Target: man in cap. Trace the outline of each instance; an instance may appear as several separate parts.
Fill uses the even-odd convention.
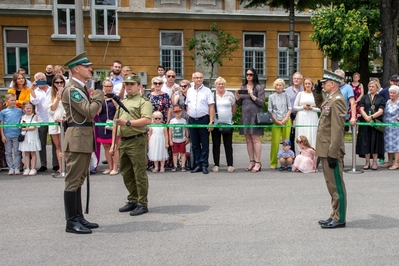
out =
[[[322,111],[320,116],[316,142],[316,153],[321,159],[325,181],[332,200],[332,213],[328,219],[318,221],[322,228],[334,228],[345,227],[346,223],[346,191],[345,184],[343,180],[343,157],[345,153],[344,138],[345,117],[347,112],[346,102],[339,88],[342,77],[325,69],[323,77],[321,81],[324,91],[329,95],[320,107]]]
[[[129,194],[127,197],[128,201],[125,205],[118,210],[121,212],[130,212],[131,216],[141,215],[148,212],[148,177],[146,172],[147,162],[147,141],[146,126],[151,123],[152,112],[153,108],[148,99],[140,94],[141,84],[140,76],[135,75],[127,75],[123,81],[127,96],[122,102],[126,107],[129,112],[119,108],[114,117],[113,140],[110,150],[112,151],[119,147],[120,167],[120,171]],[[116,143],[116,134],[120,137],[120,141]]]
[[[91,155],[95,148],[93,129],[94,124],[93,119],[100,109],[105,95],[101,89],[95,90],[90,100],[90,98],[86,83],[92,76],[92,64],[88,59],[85,51],[69,60],[65,64],[70,69],[72,76],[62,93],[61,100],[66,113],[66,118],[68,126],[65,136],[65,147],[64,154],[66,161],[66,169],[64,199],[67,224],[66,225],[66,232],[82,234],[89,234],[93,228],[97,228],[98,224],[89,222],[83,217],[81,198],[81,188],[88,174]]]
[[[390,79],[390,85],[388,87],[384,88],[378,93],[379,95],[383,96],[386,101],[390,100],[389,93],[389,88],[393,85],[399,85],[399,76],[395,74],[396,75],[392,75]]]

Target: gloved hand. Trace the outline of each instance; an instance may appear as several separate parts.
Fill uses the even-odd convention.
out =
[[[334,169],[337,165],[337,159],[335,158],[333,158],[329,156],[327,156],[327,160],[330,168]]]

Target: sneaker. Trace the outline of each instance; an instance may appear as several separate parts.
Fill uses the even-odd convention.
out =
[[[287,171],[291,172],[292,171],[292,167],[290,165],[287,169]]]
[[[148,212],[148,208],[147,207],[142,205],[143,204],[138,203],[136,206],[136,208],[130,212],[131,217],[132,216],[136,216],[141,215]]]
[[[134,210],[137,206],[136,204],[130,201],[128,201],[125,206],[124,206],[120,208],[119,207],[119,212],[126,212]]]
[[[212,169],[213,172],[218,172],[219,171],[219,167],[218,166],[214,166]]]
[[[51,174],[53,178],[57,178],[61,176],[61,174],[58,170],[57,172],[55,172]]]
[[[28,176],[30,171],[30,169],[25,169],[23,173],[24,176]]]
[[[230,173],[234,172],[234,167],[232,166],[228,166],[227,172],[228,171]]]
[[[36,169],[31,169],[29,173],[29,176],[35,176],[37,173]]]
[[[284,166],[280,166],[279,171],[284,171],[285,169],[285,167]]]
[[[20,175],[20,170],[18,168],[14,170],[15,175]]]
[[[14,170],[12,169],[10,169],[8,173],[8,175],[14,175]]]

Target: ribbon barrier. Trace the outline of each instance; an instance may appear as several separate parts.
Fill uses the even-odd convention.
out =
[[[256,125],[248,124],[242,125],[234,124],[230,125],[222,124],[162,124],[151,124],[147,127],[165,127],[170,128],[174,127],[193,128],[277,128],[294,127],[294,128],[301,127],[318,127],[318,125],[292,125],[288,126],[274,125]],[[363,173],[363,170],[356,170],[356,134],[358,126],[383,126],[381,127],[391,126],[398,127],[399,123],[370,122],[357,122],[356,126],[352,127],[352,169],[345,169],[345,172],[349,174],[356,174]],[[33,122],[31,123],[5,124],[0,124],[0,128],[18,127],[31,126],[54,126],[61,125],[61,132],[64,132],[62,123],[56,122]],[[93,126],[113,126],[113,123],[100,122],[96,122]],[[61,168],[62,176],[65,176],[65,161]],[[64,134],[61,134],[61,143],[63,147],[63,142]],[[351,126],[349,122],[345,123],[346,126]]]

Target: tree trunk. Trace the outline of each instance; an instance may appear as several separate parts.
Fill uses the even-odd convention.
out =
[[[370,40],[371,39],[367,38],[364,43],[360,52],[359,57],[359,65],[358,70],[361,78],[360,81],[363,84],[364,88],[365,95],[368,91],[368,85],[370,73],[369,68],[369,52]]]
[[[389,86],[389,80],[391,75],[399,73],[398,72],[397,41],[397,31],[399,16],[398,10],[399,6],[398,0],[380,0],[380,11],[381,33],[381,46],[383,62],[382,87]]]
[[[337,60],[331,60],[331,69],[333,72],[339,68],[339,61]]]
[[[289,76],[290,86],[292,86],[292,78],[294,74],[295,53],[295,5],[294,0],[290,0],[289,19]]]

